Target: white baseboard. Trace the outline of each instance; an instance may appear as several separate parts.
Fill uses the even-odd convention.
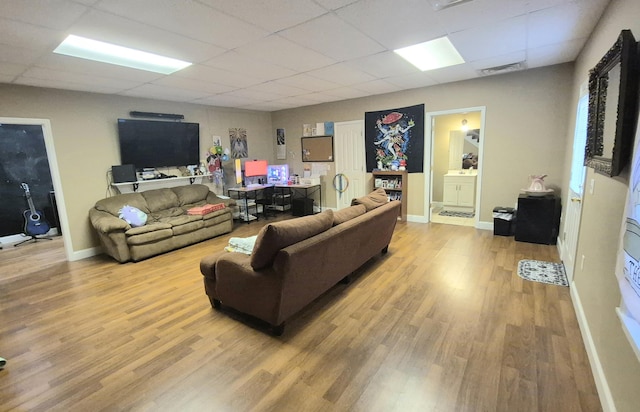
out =
[[[579,325],[593,374],[602,407],[604,412],[615,412],[616,410],[612,395],[597,352],[579,296],[576,290],[575,282],[572,282],[570,290],[572,301]]]
[[[494,230],[494,226],[493,222],[478,221],[475,226],[478,229],[484,230],[488,230],[492,231]]]
[[[90,248],[78,251],[71,252],[66,258],[70,261],[75,261],[80,260],[94,256],[95,256],[102,253],[102,251],[101,247],[93,247],[95,248]]]
[[[410,222],[423,223],[427,223],[430,221],[429,220],[428,216],[412,215],[407,215],[407,221]]]

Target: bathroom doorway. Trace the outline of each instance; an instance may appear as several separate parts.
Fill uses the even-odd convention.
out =
[[[469,226],[477,226],[479,213],[478,209],[481,191],[481,181],[483,162],[483,154],[485,111],[485,107],[475,107],[438,112],[427,113],[427,120],[428,134],[431,138],[431,165],[430,188],[424,192],[429,193],[429,221],[436,223],[440,223]]]

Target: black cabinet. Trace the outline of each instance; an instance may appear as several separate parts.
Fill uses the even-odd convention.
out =
[[[556,244],[558,235],[561,210],[560,198],[553,195],[540,197],[535,197],[524,195],[520,195],[518,199],[517,220],[515,234],[515,240],[518,241],[543,244]]]

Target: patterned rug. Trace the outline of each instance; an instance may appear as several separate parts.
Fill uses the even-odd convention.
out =
[[[521,260],[518,264],[518,274],[522,279],[561,286],[569,286],[563,264],[561,263],[557,263],[534,260]]]
[[[438,213],[438,215],[442,216],[457,217],[468,218],[472,218],[476,215],[475,214],[474,212],[463,212],[451,211],[443,210]]]

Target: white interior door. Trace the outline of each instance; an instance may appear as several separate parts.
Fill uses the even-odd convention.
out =
[[[563,236],[562,258],[569,283],[572,281],[576,262],[577,243],[580,225],[581,210],[583,195],[585,173],[584,158],[585,153],[587,121],[588,105],[588,95],[585,94],[579,99],[576,116],[576,121],[574,137],[571,174],[568,195],[566,202],[565,222]]]
[[[334,146],[336,174],[344,174],[347,178],[349,183],[346,190],[342,193],[336,192],[337,202],[337,208],[339,209],[350,206],[352,198],[363,196],[367,193],[366,182],[365,157],[364,124],[362,120],[357,121],[341,122],[334,124]],[[333,185],[329,185],[329,190],[334,190]]]

